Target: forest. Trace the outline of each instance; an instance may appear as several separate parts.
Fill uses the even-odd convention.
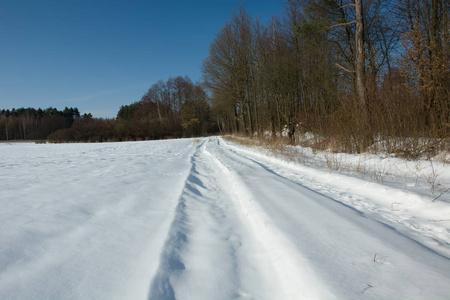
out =
[[[46,108],[48,109],[21,108],[9,110],[2,109],[0,112],[0,140],[45,140],[52,133],[58,130],[71,127],[75,120],[80,118],[80,114],[77,108],[70,108],[66,107],[63,111],[58,110],[52,107]],[[85,118],[89,116],[85,115],[82,117]]]
[[[201,67],[203,77],[201,83],[194,83],[187,77],[174,77],[154,83],[138,102],[121,106],[115,119],[98,119],[88,115],[81,116],[67,108],[61,112],[51,108],[44,110],[22,109],[0,112],[0,139],[47,139],[54,142],[73,141],[117,141],[187,137],[221,133],[228,133],[268,137],[286,136],[290,143],[304,143],[317,148],[329,148],[337,151],[360,152],[376,147],[392,152],[398,151],[413,156],[420,152],[446,146],[450,130],[450,0],[338,0],[289,0],[285,5],[285,13],[281,16],[274,16],[266,25],[248,14],[244,6],[240,6],[217,34]]]
[[[154,84],[150,88],[143,96],[140,101],[127,105],[121,105],[116,118],[111,119],[95,118],[90,114],[80,115],[77,108],[65,108],[62,112],[52,107],[45,109],[23,108],[8,110],[0,110],[0,140],[47,140],[51,142],[99,142],[149,140],[201,136],[218,132],[210,117],[210,107],[206,93],[200,85],[194,83],[187,77],[178,76],[165,81],[161,80]]]
[[[450,0],[385,1],[377,0],[368,1],[300,0],[289,0],[283,17],[275,17],[266,25],[251,17],[242,6],[222,28],[211,45],[208,57],[203,64],[204,86],[211,91],[212,109],[221,130],[228,132],[286,134],[294,142],[307,132],[310,144],[316,147],[348,152],[360,152],[378,146],[390,151],[414,152],[422,147],[417,144],[426,140],[429,144],[424,147],[431,149],[444,145],[450,131],[450,27],[448,19],[450,15]]]

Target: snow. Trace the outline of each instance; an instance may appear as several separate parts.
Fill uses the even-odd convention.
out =
[[[435,196],[425,192],[425,184],[433,173],[436,185],[445,186],[450,178],[446,163],[410,162],[374,156],[351,156],[337,154],[331,158],[343,166],[364,163],[368,174],[377,168],[397,170],[375,182],[372,175],[365,178],[331,171],[324,167],[332,154],[308,154],[309,149],[302,149],[303,164],[289,162],[254,149],[245,148],[216,137],[198,139],[98,144],[0,144],[0,299],[400,299],[450,299],[450,204],[446,194],[433,202]]]

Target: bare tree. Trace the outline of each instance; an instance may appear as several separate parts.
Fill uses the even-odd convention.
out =
[[[233,15],[232,20],[223,27],[210,47],[209,56],[204,62],[202,70],[206,87],[212,90],[213,94],[212,100],[214,105],[219,105],[225,107],[226,113],[221,117],[235,124],[229,124],[231,130],[235,130],[243,132],[253,132],[255,128],[253,113],[254,100],[255,98],[253,87],[253,61],[252,44],[253,40],[252,23],[251,17],[247,13],[243,7],[240,6],[239,13]]]
[[[412,80],[412,88],[416,90],[420,96],[420,100],[423,104],[426,123],[429,128],[435,135],[442,136],[450,132],[449,116],[450,110],[450,37],[450,27],[448,17],[450,13],[450,1],[446,0],[422,0],[412,1],[408,0],[403,2],[399,5],[400,13],[407,21],[407,29],[403,41],[403,45],[406,53],[403,57],[403,66],[404,74]]]

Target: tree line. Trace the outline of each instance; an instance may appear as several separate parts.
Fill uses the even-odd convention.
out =
[[[77,108],[70,108],[66,107],[62,111],[52,107],[44,109],[39,108],[37,109],[32,108],[4,109],[0,110],[0,140],[24,140],[28,139],[33,140],[45,140],[52,133],[58,130],[71,127],[75,120],[75,119],[80,118],[80,114]]]
[[[145,140],[201,136],[217,132],[215,124],[210,119],[210,107],[208,97],[201,85],[193,83],[189,77],[170,77],[167,81],[161,80],[151,86],[147,92],[142,96],[141,100],[128,105],[121,105],[116,118],[111,119],[95,118],[90,114],[80,115],[77,108],[65,108],[62,112],[52,107],[45,109],[23,108],[8,110],[0,110],[0,140],[47,140],[51,142],[93,142]]]
[[[364,151],[379,141],[394,141],[395,147],[407,147],[412,138],[446,138],[450,132],[450,27],[449,22],[450,0],[370,0],[288,0],[284,16],[274,17],[266,25],[251,17],[242,6],[222,28],[211,45],[202,69],[205,86],[211,93],[212,111],[215,120],[222,131],[250,134],[263,134],[268,132],[274,135],[285,133],[294,141],[298,131],[314,133],[316,146],[332,146],[341,150],[353,152]]]
[[[201,136],[217,132],[214,125],[210,118],[210,107],[206,93],[200,85],[193,83],[189,77],[172,77],[165,81],[161,80],[151,86],[139,101],[126,105],[121,106],[115,119],[80,118],[76,120],[70,128],[59,130],[50,135],[48,139],[52,142],[81,141],[86,142],[125,141],[149,140]]]

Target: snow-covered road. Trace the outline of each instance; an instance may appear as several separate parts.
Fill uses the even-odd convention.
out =
[[[343,176],[309,168],[284,164],[263,155],[228,144],[222,138],[212,138],[128,143],[40,145],[30,144],[0,144],[0,299],[311,299],[450,299],[449,230],[445,227],[423,226],[421,222],[395,212],[384,211],[378,198],[387,198],[394,192],[396,198],[415,196]]]

